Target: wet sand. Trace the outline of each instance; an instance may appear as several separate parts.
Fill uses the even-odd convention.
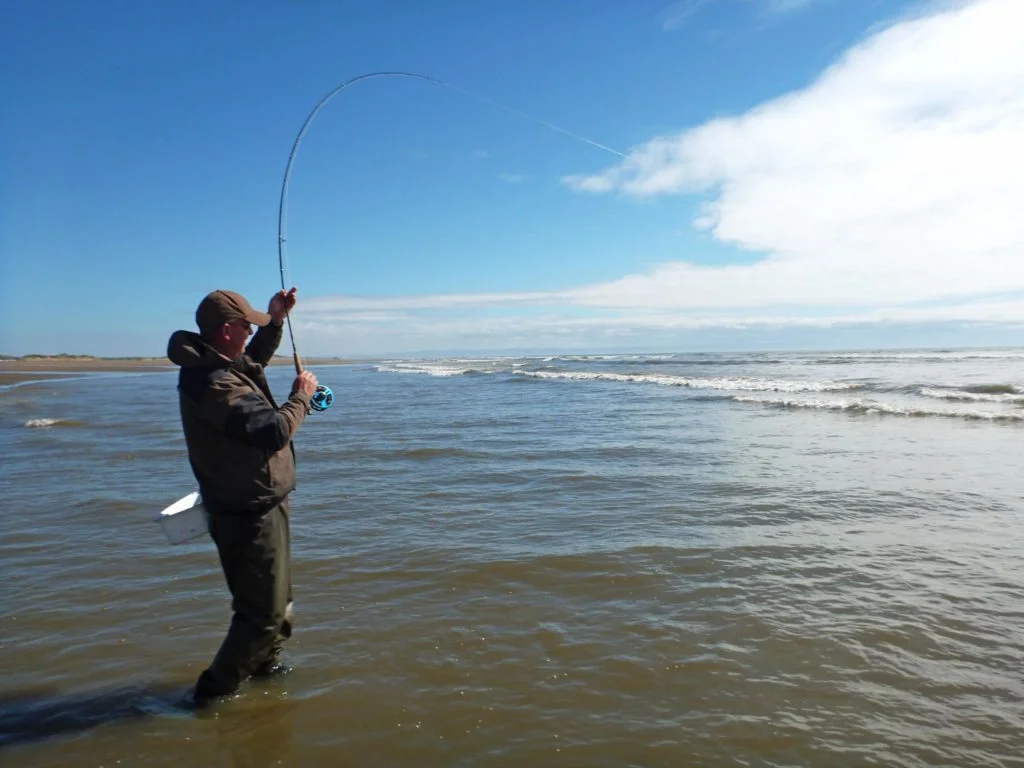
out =
[[[74,377],[74,374],[55,374],[41,373],[0,371],[0,386],[16,384],[28,381],[36,381]]]
[[[105,358],[32,357],[10,360],[0,360],[0,385],[9,385],[29,381],[67,378],[89,373],[165,371],[173,367],[166,358],[139,358],[135,359]]]

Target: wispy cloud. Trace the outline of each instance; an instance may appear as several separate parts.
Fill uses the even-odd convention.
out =
[[[681,334],[728,333],[810,332],[827,333],[836,329],[875,329],[937,326],[962,327],[1016,326],[1024,332],[1024,297],[994,302],[971,302],[939,307],[879,307],[865,311],[839,310],[813,315],[782,311],[687,312],[670,310],[622,310],[593,313],[572,305],[572,294],[544,294],[522,302],[510,296],[458,296],[450,307],[434,301],[429,309],[423,307],[425,297],[358,301],[359,307],[346,308],[347,300],[307,300],[295,322],[299,332],[313,353],[371,353],[385,350],[541,348],[555,350],[660,344],[668,349]]]
[[[659,20],[663,29],[667,31],[677,29],[685,25],[690,18],[704,6],[716,0],[680,0],[663,9],[659,16]]]
[[[491,156],[489,152],[485,150],[479,149],[474,149],[471,154],[472,158],[476,160],[485,160],[490,158]]]
[[[669,31],[680,28],[685,25],[702,9],[713,4],[734,3],[743,3],[764,13],[773,14],[783,14],[799,10],[817,3],[825,2],[827,0],[678,0],[662,10],[658,17],[663,30]]]
[[[572,289],[558,292],[457,294],[393,297],[318,297],[305,300],[301,322],[325,325],[342,322],[405,322],[424,317],[450,317],[474,326],[489,314],[504,323],[517,322],[523,327],[537,329],[557,315],[561,322],[576,325],[627,325],[641,327],[652,325],[686,328],[722,327],[754,327],[768,324],[826,326],[843,323],[916,322],[1024,322],[1024,291],[993,299],[901,306],[832,307],[813,313],[802,312],[799,308],[761,308],[754,310],[727,308],[690,311],[671,308],[601,307],[612,312],[592,312],[586,303],[580,301],[580,291]]]
[[[519,183],[525,180],[525,176],[521,174],[504,173],[500,173],[497,177],[501,180],[508,183]]]

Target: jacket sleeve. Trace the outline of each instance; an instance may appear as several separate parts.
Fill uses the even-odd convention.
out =
[[[283,337],[283,323],[277,326],[272,323],[258,329],[246,348],[246,354],[254,361],[264,366],[270,363]]]
[[[282,406],[277,408],[254,386],[246,386],[234,374],[227,374],[212,381],[199,406],[203,417],[222,430],[227,437],[260,449],[275,452],[287,446],[310,410],[310,397],[301,392],[293,392]]]

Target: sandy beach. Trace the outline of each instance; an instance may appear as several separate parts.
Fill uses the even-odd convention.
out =
[[[112,372],[138,372],[167,370],[173,366],[164,358],[137,358],[133,359],[76,357],[30,357],[24,358],[0,360],[0,385],[16,384],[21,382],[60,378],[66,378],[89,373]]]

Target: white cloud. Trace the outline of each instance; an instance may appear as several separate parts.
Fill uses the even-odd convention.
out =
[[[525,180],[525,176],[521,174],[501,173],[497,176],[501,180],[508,183],[519,183]]]
[[[537,327],[555,313],[576,323],[647,324],[655,317],[659,323],[682,327],[705,327],[713,325],[807,324],[817,326],[861,321],[872,322],[1024,322],[1024,291],[996,298],[911,306],[835,307],[812,313],[793,309],[767,308],[753,312],[745,309],[707,309],[692,311],[656,307],[615,309],[611,312],[591,314],[590,309],[576,300],[577,291],[560,292],[459,294],[379,298],[363,297],[319,297],[303,301],[303,315],[307,323],[325,326],[335,322],[407,322],[421,316],[451,317],[474,325],[482,315],[489,313],[503,322],[523,322],[525,327]],[[530,320],[531,314],[523,310],[541,309],[548,314],[542,319]]]
[[[559,349],[606,346],[671,338],[671,334],[712,331],[827,330],[839,327],[886,328],[942,324],[962,326],[1014,325],[1024,328],[1024,295],[985,301],[969,301],[936,306],[835,309],[813,313],[779,309],[682,311],[668,308],[606,310],[598,312],[574,305],[573,292],[554,293],[490,294],[379,298],[336,297],[307,299],[295,322],[305,344],[315,351],[334,354],[343,349],[348,353],[437,348],[500,348],[514,346]]]
[[[748,266],[706,267],[680,261],[663,264],[650,273],[576,290],[575,301],[594,306],[681,308],[685,307],[844,306],[917,302],[947,297],[1024,289],[1024,51],[1019,30],[1024,29],[1024,3],[1020,0],[979,0],[892,26],[858,45],[806,89],[775,99],[739,116],[713,120],[679,134],[658,137],[632,150],[623,162],[596,174],[569,177],[564,181],[578,191],[639,197],[706,193],[703,213],[692,223],[718,241],[766,255],[763,260]]]
[[[858,44],[807,88],[773,99],[741,115],[711,120],[681,133],[656,137],[632,150],[623,161],[600,172],[564,179],[580,192],[638,198],[703,195],[703,210],[690,224],[715,241],[764,255],[754,263],[713,266],[677,261],[663,263],[647,273],[556,292],[465,294],[380,298],[334,297],[305,300],[301,322],[332,353],[343,340],[347,349],[498,348],[516,346],[563,348],[673,338],[671,334],[719,329],[747,330],[960,324],[972,327],[1024,325],[1024,46],[1017,41],[1024,26],[1024,0],[978,0],[943,6],[929,16],[901,21]]]

